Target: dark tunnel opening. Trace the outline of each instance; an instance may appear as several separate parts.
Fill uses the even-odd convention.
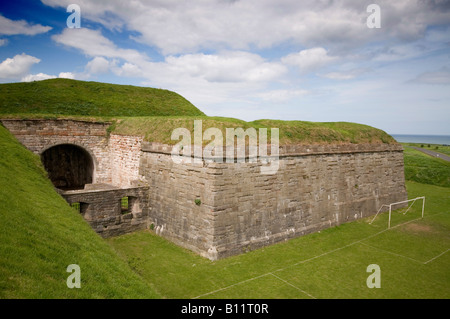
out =
[[[94,164],[91,155],[81,147],[70,144],[60,144],[52,147],[43,152],[41,156],[42,161],[50,179],[56,188],[64,190],[70,190],[83,189],[85,185],[92,183],[93,179]]]

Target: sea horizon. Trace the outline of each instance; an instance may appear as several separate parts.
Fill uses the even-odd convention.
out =
[[[444,145],[450,145],[450,135],[434,135],[414,134],[390,134],[397,142],[410,143],[423,143]]]

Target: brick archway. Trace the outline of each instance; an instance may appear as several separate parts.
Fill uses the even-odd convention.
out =
[[[56,188],[64,190],[83,189],[85,185],[93,182],[94,168],[94,162],[92,157],[87,150],[77,145],[71,144],[59,144],[46,149],[41,155],[41,159],[50,179]]]

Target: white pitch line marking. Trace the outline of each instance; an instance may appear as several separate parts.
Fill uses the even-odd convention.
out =
[[[346,248],[356,244],[368,239],[375,237],[385,232],[407,224],[428,217],[443,214],[443,212],[421,217],[420,217],[392,227],[391,228],[387,228],[381,231],[367,237],[335,249],[321,254],[285,267],[254,277],[245,280],[213,291],[202,294],[191,299],[196,299],[225,290],[244,283],[263,277],[268,275],[272,275],[274,276],[273,272],[277,272],[285,270],[291,267],[296,266],[327,255],[332,253]],[[439,257],[448,251],[448,250],[430,260],[425,263],[427,263]]]

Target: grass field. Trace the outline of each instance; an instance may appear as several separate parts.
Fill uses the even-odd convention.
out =
[[[370,218],[350,223],[240,255],[212,262],[179,247],[147,231],[112,238],[108,240],[117,252],[144,281],[153,285],[164,298],[255,298],[259,299],[274,298],[450,298],[450,252],[450,188],[407,182],[409,197],[426,196],[425,218],[421,219],[421,203],[417,202],[406,215],[395,213],[392,218],[391,229],[387,230],[387,214],[380,214],[371,225]],[[366,282],[368,276],[367,267],[371,264],[379,265],[381,272],[381,288],[368,288]]]

